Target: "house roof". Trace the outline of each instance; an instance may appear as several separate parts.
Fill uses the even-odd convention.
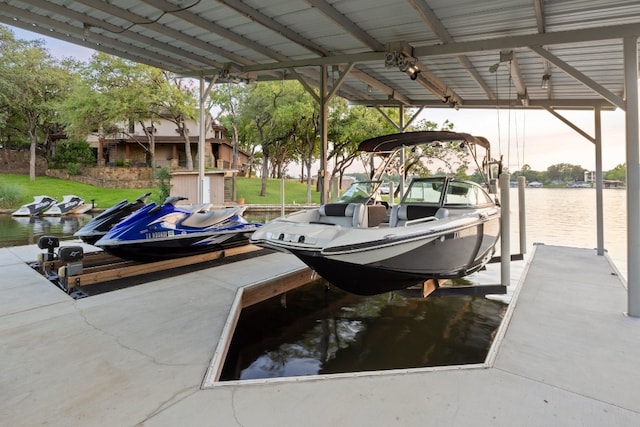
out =
[[[108,2],[95,0],[0,0],[0,21],[8,24],[188,76],[215,78],[219,81],[302,79],[307,85],[319,84],[322,65],[327,66],[330,86],[341,83],[336,93],[358,104],[469,108],[483,108],[512,105],[539,108],[624,108],[624,66],[623,39],[640,36],[640,2],[633,0],[300,0],[112,0]]]

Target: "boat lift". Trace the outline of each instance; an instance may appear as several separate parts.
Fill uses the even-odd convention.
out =
[[[510,276],[511,272],[510,265],[511,261],[522,261],[526,252],[526,236],[525,191],[525,177],[518,177],[519,228],[519,253],[511,254],[510,223],[510,174],[504,173],[499,175],[498,186],[500,194],[501,221],[500,236],[500,256],[492,257],[488,263],[501,263],[500,284],[480,284],[464,286],[440,286],[438,279],[430,279],[422,283],[421,289],[418,289],[421,297],[425,298],[429,296],[450,296],[457,295],[482,296],[492,294],[499,295],[507,293],[507,288],[510,284]]]
[[[139,276],[207,262],[261,250],[258,246],[246,245],[219,250],[196,255],[146,263],[121,259],[100,251],[85,254],[82,246],[68,246],[60,247],[59,238],[52,236],[41,236],[37,244],[40,249],[46,249],[46,252],[38,254],[38,261],[31,266],[57,286],[75,299],[79,299],[88,296],[80,287]]]

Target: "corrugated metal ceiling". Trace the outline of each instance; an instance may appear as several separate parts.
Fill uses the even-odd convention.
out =
[[[511,104],[538,107],[574,107],[611,106],[611,100],[603,98],[588,82],[593,80],[618,97],[624,97],[623,37],[640,37],[640,2],[633,0],[364,0],[115,0],[43,1],[0,0],[0,22],[187,75],[211,77],[225,69],[234,78],[282,79],[299,75],[311,84],[317,84],[322,65],[326,65],[330,83],[338,80],[342,71],[352,62],[356,65],[343,81],[338,93],[354,102],[372,105],[483,107]],[[394,62],[404,54],[421,70],[414,81]],[[549,89],[540,88],[543,74],[551,75]],[[509,53],[494,73],[489,69],[500,61],[502,52]],[[396,52],[392,65],[384,63],[388,52]]]

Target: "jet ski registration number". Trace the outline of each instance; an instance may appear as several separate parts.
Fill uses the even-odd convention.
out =
[[[159,232],[145,233],[145,239],[153,239],[171,237],[175,235],[174,231],[163,231]]]

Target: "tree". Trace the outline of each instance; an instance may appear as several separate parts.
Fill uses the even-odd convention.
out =
[[[265,196],[270,163],[272,159],[276,160],[277,169],[280,174],[290,159],[289,143],[295,132],[297,118],[288,111],[286,106],[296,101],[295,96],[295,86],[300,84],[296,82],[267,82],[251,84],[241,114],[241,120],[244,124],[242,135],[253,138],[252,143],[259,145],[262,153],[262,183],[260,196]]]
[[[619,164],[616,166],[611,170],[607,171],[604,175],[604,179],[611,180],[615,180],[619,181],[626,182],[626,165],[624,164]]]
[[[359,158],[365,166],[370,163],[368,154],[356,151],[359,145],[365,139],[395,132],[394,127],[387,120],[382,120],[379,112],[362,106],[349,106],[346,100],[337,97],[331,102],[328,121],[328,138],[332,145],[328,157],[335,165],[331,174],[332,178],[337,177],[340,186],[346,170]],[[386,113],[393,116],[393,110]]]
[[[145,134],[153,175],[155,170],[155,125],[167,105],[174,105],[164,99],[167,98],[176,103],[182,102],[182,97],[173,90],[161,70],[152,67],[102,53],[96,53],[82,71],[83,83],[78,86],[63,108],[65,121],[75,134],[100,129],[101,133],[118,132],[130,135],[127,128],[117,128],[117,123],[128,122],[138,122]],[[179,116],[181,110],[177,108],[170,114]]]
[[[566,182],[571,182],[580,181],[584,180],[584,175],[585,169],[578,165],[574,165],[565,163],[561,163],[547,167],[547,177],[551,182],[555,181]]]
[[[526,164],[522,166],[520,171],[514,172],[513,176],[524,176],[526,182],[536,182],[534,181],[543,182],[544,180],[541,172],[535,171],[531,169],[530,165]]]
[[[51,129],[58,129],[57,106],[71,90],[75,83],[74,68],[76,63],[72,61],[56,62],[42,46],[42,41],[16,41],[12,33],[4,27],[0,27],[0,86],[3,95],[0,99],[0,122],[4,128],[11,125],[15,134],[27,137],[30,145],[30,180],[35,180],[36,155],[39,143],[47,143]]]
[[[234,85],[230,84],[220,85],[210,92],[209,100],[220,109],[219,117],[221,122],[225,127],[232,140],[233,153],[232,162],[232,169],[237,170],[238,166],[238,154],[240,146],[240,128],[242,125],[242,118],[241,116],[242,106],[246,99],[248,94],[248,86],[243,84]],[[232,179],[232,199],[237,200],[237,185],[236,180],[237,174],[233,172]],[[252,168],[250,165],[249,170],[250,177]],[[250,159],[250,164],[252,164],[252,155]]]
[[[157,70],[152,73],[153,79],[152,81],[155,86],[155,95],[153,98],[157,104],[158,109],[151,109],[158,111],[163,117],[176,125],[178,134],[183,138],[185,143],[186,163],[187,170],[193,170],[194,166],[191,151],[189,129],[187,124],[187,120],[197,118],[196,98],[194,88],[185,81],[166,71]]]

